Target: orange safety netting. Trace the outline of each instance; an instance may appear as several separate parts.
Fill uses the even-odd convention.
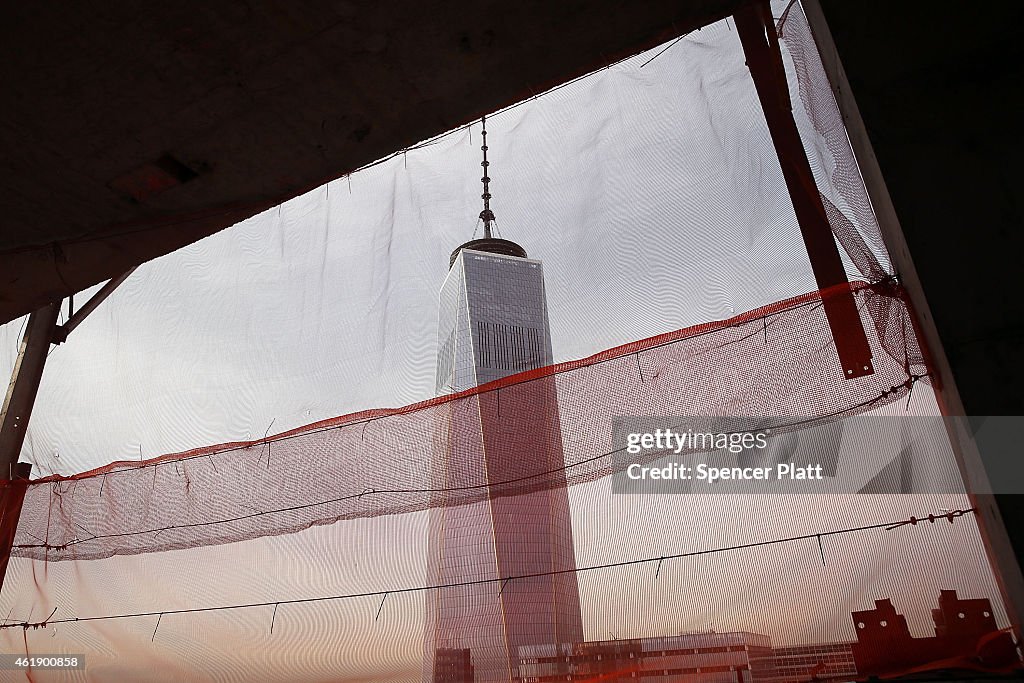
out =
[[[94,558],[204,546],[291,532],[340,520],[410,512],[438,505],[462,505],[493,497],[590,481],[612,473],[612,420],[621,415],[742,416],[813,416],[823,422],[869,410],[906,396],[915,381],[928,377],[902,290],[890,282],[877,285],[857,284],[797,297],[723,321],[700,325],[628,344],[584,359],[521,373],[471,390],[398,409],[367,411],[340,417],[248,443],[221,444],[142,462],[119,462],[71,477],[53,476],[33,481],[27,491],[13,555],[51,561]],[[456,462],[460,454],[446,445],[482,436],[448,431],[462,413],[474,414],[478,433],[488,431],[480,422],[506,432],[518,413],[529,414],[541,385],[554,393],[558,416],[564,448],[564,468],[521,466],[509,480],[487,480],[487,472],[465,466],[438,488],[432,478],[432,459],[439,448]],[[821,300],[853,291],[872,345],[876,373],[853,380],[843,379]]]

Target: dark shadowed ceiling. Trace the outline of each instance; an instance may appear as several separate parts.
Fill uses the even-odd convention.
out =
[[[323,2],[276,0],[265,2],[203,2],[183,0],[164,3],[24,3],[8,7],[0,34],[4,52],[0,72],[5,95],[0,120],[3,227],[0,233],[0,323],[196,240],[392,152],[731,13],[740,0],[561,1]]]

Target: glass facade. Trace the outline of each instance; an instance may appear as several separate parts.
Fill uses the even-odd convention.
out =
[[[571,524],[565,480],[537,488],[509,482],[524,482],[537,473],[561,469],[564,465],[556,391],[552,379],[538,379],[482,395],[451,409],[435,446],[431,487],[440,491],[430,513],[429,569],[431,584],[451,587],[429,592],[427,608],[427,681],[507,681],[518,677],[518,656],[524,647],[579,643],[583,638]],[[461,391],[520,372],[552,364],[552,355],[542,268],[540,261],[463,249],[455,260],[440,293],[437,393]],[[443,490],[468,487],[485,490],[479,501],[458,506],[446,505]],[[460,666],[449,666],[451,652],[460,652]]]
[[[853,681],[859,677],[851,643],[845,642],[836,642],[775,648],[767,658],[755,661],[755,668],[758,672],[754,679],[755,683],[804,683],[816,679],[825,679],[839,683],[843,681]]]

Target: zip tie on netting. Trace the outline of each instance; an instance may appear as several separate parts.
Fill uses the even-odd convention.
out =
[[[47,618],[39,622],[30,622],[26,621],[21,623],[7,624],[0,625],[0,627],[6,628],[19,627],[26,631],[30,628],[34,630],[41,628],[46,628],[51,619],[58,609],[59,608],[55,606],[53,610]]]
[[[905,412],[908,412],[910,407],[912,397],[915,384],[921,379],[921,376],[917,376],[912,374],[911,373],[909,381],[909,389],[907,395],[907,402],[905,408]]]
[[[68,547],[84,541],[80,540],[76,540],[60,545],[54,545],[47,543],[17,545],[18,548],[35,548],[56,551],[65,551]],[[92,539],[83,539],[87,541]]]
[[[901,521],[885,528],[888,530],[896,529],[906,525],[916,525],[920,522],[928,521],[930,523],[934,524],[937,519],[947,519],[951,525],[956,517],[960,517],[970,512],[975,512],[974,508],[966,510],[950,510],[940,515],[930,514],[925,518],[917,518],[912,516],[907,520]]]
[[[269,471],[271,464],[271,447],[272,439],[269,439],[269,433],[273,425],[276,420],[275,416],[271,421],[266,430],[263,439],[263,443],[265,443],[267,447],[267,468]]]
[[[151,637],[151,642],[155,642],[155,636],[156,634],[162,619],[163,613],[161,612],[158,617],[153,633]]]
[[[912,391],[914,384],[919,381],[932,375],[928,372],[921,374],[910,374],[907,380],[900,384],[882,391],[881,395],[866,403],[869,405],[889,397],[890,395],[895,396],[905,389]]]

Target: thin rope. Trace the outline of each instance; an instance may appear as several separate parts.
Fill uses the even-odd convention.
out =
[[[27,622],[0,624],[0,629],[11,628],[44,628],[50,624],[60,624],[158,616],[157,629],[164,614],[189,614],[273,606],[283,604],[287,605],[371,597],[382,597],[382,602],[389,595],[474,586],[504,582],[626,567],[753,548],[794,542],[822,537],[880,529],[891,530],[908,526],[915,526],[926,519],[933,523],[938,519],[948,519],[951,525],[957,517],[976,512],[976,507],[964,510],[952,510],[941,516],[930,515],[926,518],[916,518],[806,534],[802,535],[715,548],[594,565],[585,567],[458,582],[344,594],[240,604],[211,606],[170,610],[116,614],[86,617],[77,617],[31,623]]]

